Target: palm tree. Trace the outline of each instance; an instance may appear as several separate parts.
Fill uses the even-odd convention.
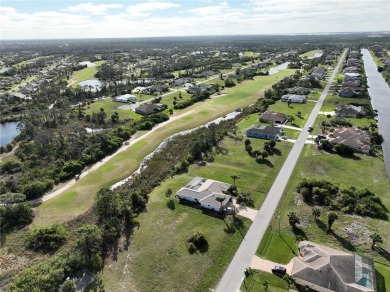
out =
[[[320,217],[321,213],[321,209],[318,207],[314,207],[312,210],[312,214],[315,220],[316,220]]]
[[[231,175],[232,180],[233,178],[233,184],[235,187],[235,183],[238,178],[239,180],[239,176],[235,174],[233,174],[234,175]]]
[[[215,200],[219,202],[220,202],[221,206],[221,210],[222,208],[222,204],[225,199],[226,198],[220,197],[215,198]]]
[[[328,218],[328,230],[330,231],[333,224],[338,218],[338,215],[334,212],[329,212],[327,216]]]
[[[295,228],[297,223],[298,225],[300,222],[300,220],[296,213],[292,211],[291,210],[288,214],[288,216],[289,224],[293,227],[291,228]]]
[[[374,249],[376,243],[383,243],[383,239],[382,239],[381,235],[375,232],[374,233],[370,235],[370,237],[372,240],[371,250],[372,249]]]

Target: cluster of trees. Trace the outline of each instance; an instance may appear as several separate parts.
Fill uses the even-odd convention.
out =
[[[273,149],[274,149],[276,145],[276,141],[272,139],[269,141],[264,143],[263,147],[263,151],[257,150],[253,150],[250,139],[246,139],[244,142],[245,147],[245,151],[247,151],[249,155],[253,156],[256,160],[256,162],[260,163],[264,161],[271,153],[272,155]]]
[[[326,206],[333,210],[338,210],[350,214],[354,214],[362,216],[366,216],[374,218],[378,218],[386,220],[388,217],[388,210],[383,204],[380,198],[373,193],[366,189],[357,189],[355,186],[343,187],[328,181],[319,179],[303,179],[297,186],[297,192],[302,195],[305,202],[321,206]]]
[[[192,95],[190,99],[178,102],[177,101],[175,105],[174,103],[174,109],[183,109],[188,107],[200,101],[202,101],[209,98],[211,93],[209,91],[205,91],[200,93]]]

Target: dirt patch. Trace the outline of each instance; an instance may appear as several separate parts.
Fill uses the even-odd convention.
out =
[[[348,237],[351,242],[355,244],[362,244],[369,243],[371,242],[370,235],[372,232],[363,224],[359,222],[352,222],[352,223],[343,227],[342,229]]]

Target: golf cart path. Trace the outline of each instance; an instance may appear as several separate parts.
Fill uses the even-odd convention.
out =
[[[192,110],[177,116],[170,117],[170,119],[164,122],[159,124],[143,135],[135,139],[134,136],[128,140],[129,144],[127,145],[122,145],[116,152],[111,155],[107,156],[100,161],[94,164],[88,169],[81,173],[80,178],[81,179],[90,173],[102,166],[106,163],[113,157],[122,152],[126,150],[131,146],[150,135],[152,133],[164,126],[176,120],[194,112],[194,110]],[[32,204],[41,203],[53,198],[57,196],[65,191],[72,186],[78,182],[73,179],[60,188],[42,197],[42,198],[30,201]]]

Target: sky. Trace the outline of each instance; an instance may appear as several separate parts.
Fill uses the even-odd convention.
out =
[[[0,40],[27,39],[107,38],[148,37],[179,36],[288,34],[311,33],[390,31],[390,0],[228,0],[224,1],[208,0],[146,0],[142,1],[132,0],[93,0],[89,1],[75,0],[0,0]]]

